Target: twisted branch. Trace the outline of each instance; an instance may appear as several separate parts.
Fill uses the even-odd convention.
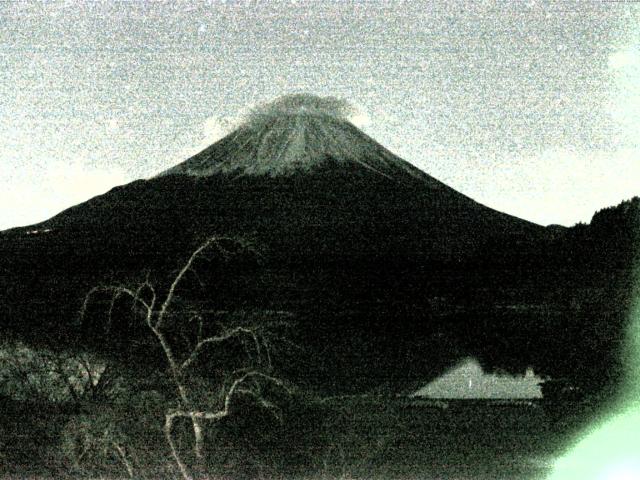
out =
[[[222,326],[221,334],[203,338],[203,318],[200,312],[190,317],[189,322],[198,321],[195,345],[184,360],[178,360],[163,328],[174,300],[179,285],[189,271],[195,273],[194,266],[196,260],[203,255],[206,250],[214,246],[224,258],[228,258],[231,253],[220,244],[222,240],[237,241],[226,237],[211,237],[196,249],[175,276],[160,307],[156,308],[158,301],[156,290],[149,280],[149,273],[136,290],[121,286],[98,286],[90,290],[85,298],[80,315],[84,316],[92,297],[99,292],[106,292],[112,295],[108,314],[110,323],[116,301],[124,295],[132,299],[134,307],[140,309],[145,322],[159,343],[166,359],[172,379],[177,391],[180,407],[167,412],[165,418],[164,433],[174,459],[184,480],[191,480],[189,470],[181,457],[173,438],[173,425],[176,418],[188,418],[191,422],[195,439],[194,452],[197,459],[202,458],[203,436],[201,421],[218,421],[230,414],[233,397],[240,394],[251,396],[263,407],[272,412],[278,410],[275,405],[261,396],[259,382],[254,382],[252,386],[246,387],[249,380],[255,381],[260,379],[276,385],[289,392],[288,388],[280,380],[265,373],[255,370],[246,371],[232,382],[224,394],[222,408],[217,411],[207,411],[196,408],[190,397],[184,372],[195,363],[206,347],[219,344],[233,338],[248,339],[252,342],[259,365],[263,363],[263,351],[266,350],[267,366],[271,365],[268,340],[259,338],[258,327],[239,326],[229,329]],[[121,459],[126,459],[124,450],[119,451]],[[251,358],[251,353],[245,344],[247,355]],[[150,292],[150,298],[145,298],[145,292]]]

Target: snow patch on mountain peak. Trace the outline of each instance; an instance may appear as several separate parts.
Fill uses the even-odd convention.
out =
[[[251,124],[258,125],[275,117],[286,115],[311,115],[328,117],[360,125],[367,123],[366,115],[362,110],[346,100],[331,96],[324,97],[303,93],[282,96],[270,102],[256,106],[243,116],[241,123],[245,125]]]
[[[330,161],[337,166],[345,168],[364,168],[388,177],[397,178],[399,174],[423,178],[428,176],[412,165],[396,156],[356,127],[349,119],[361,115],[360,111],[347,102],[333,97],[320,97],[303,94],[296,94],[282,97],[252,110],[238,128],[221,140],[184,162],[166,171],[162,174],[184,174],[194,176],[208,176],[220,173],[275,176],[292,174],[298,172],[309,172]]]

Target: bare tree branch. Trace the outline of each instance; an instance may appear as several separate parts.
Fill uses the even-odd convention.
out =
[[[134,470],[132,465],[127,456],[126,451],[124,447],[118,443],[112,441],[112,446],[118,458],[126,469],[128,474],[130,478],[134,478]]]
[[[125,294],[129,296],[137,303],[141,304],[146,310],[150,311],[153,307],[139,297],[136,292],[126,287],[120,286],[98,286],[92,288],[85,297],[81,311],[81,317],[84,317],[85,314],[92,296],[99,292],[110,293],[118,297]]]
[[[108,313],[109,319],[113,314],[115,304],[122,295],[130,297],[159,344],[169,367],[170,376],[177,391],[179,407],[168,411],[165,415],[164,433],[175,462],[184,480],[191,480],[189,469],[181,456],[173,436],[173,427],[175,419],[182,418],[190,420],[194,436],[194,452],[197,459],[201,459],[204,439],[202,421],[217,421],[231,414],[232,402],[236,395],[249,395],[261,406],[280,418],[277,406],[265,398],[262,393],[261,381],[273,384],[289,392],[289,390],[282,381],[257,369],[265,364],[271,368],[270,342],[262,336],[260,327],[237,326],[229,329],[220,323],[220,334],[204,337],[204,320],[201,311],[193,315],[185,322],[198,321],[193,344],[187,337],[186,342],[190,349],[183,360],[179,361],[172,345],[170,332],[165,332],[164,328],[167,317],[185,318],[185,314],[171,314],[178,287],[188,272],[194,273],[198,281],[202,283],[194,268],[195,262],[206,254],[208,249],[215,247],[218,253],[227,259],[232,253],[223,246],[222,242],[231,241],[244,247],[243,243],[227,237],[212,236],[196,249],[174,277],[159,309],[155,309],[159,299],[154,286],[150,281],[148,272],[145,279],[135,290],[120,286],[98,286],[89,291],[83,304],[81,315],[84,316],[92,296],[100,292],[112,294]],[[218,345],[233,338],[237,338],[242,342],[250,361],[256,359],[256,364],[246,369],[234,372],[237,377],[226,387],[222,386],[221,407],[216,411],[200,408],[191,397],[189,378],[184,372],[193,365],[208,346]],[[123,446],[113,443],[121,462],[125,465],[130,476],[133,476]],[[248,346],[245,340],[251,342],[252,347]],[[180,330],[173,335],[180,336]]]
[[[188,260],[173,280],[166,298],[161,307],[156,325],[156,329],[161,327],[167,311],[173,299],[177,287],[188,271],[192,269],[193,265],[197,258],[211,246],[216,245],[221,253],[226,254],[227,252],[220,245],[220,240],[233,240],[226,237],[211,237],[194,251]]]
[[[217,421],[228,416],[231,412],[231,408],[233,397],[239,393],[250,394],[258,399],[258,394],[250,390],[241,389],[241,385],[249,379],[253,377],[260,377],[282,388],[289,394],[290,390],[281,380],[258,371],[251,371],[234,380],[231,386],[225,394],[223,408],[214,412],[198,410],[199,411],[188,411],[180,409],[175,409],[166,414],[173,419],[178,417],[195,418],[213,421]],[[261,403],[268,404],[268,401],[261,399]]]
[[[220,335],[212,337],[209,337],[199,341],[187,359],[182,363],[180,368],[183,370],[187,368],[195,362],[205,346],[213,344],[220,343],[233,337],[236,337],[242,334],[246,334],[252,338],[258,351],[260,352],[259,341],[254,330],[246,327],[236,327],[227,331]]]

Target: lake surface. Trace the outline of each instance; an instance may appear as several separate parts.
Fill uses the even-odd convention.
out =
[[[407,400],[350,398],[325,403],[322,408],[322,434],[306,445],[285,445],[292,455],[299,454],[296,449],[306,449],[310,460],[294,475],[283,475],[278,478],[323,479],[405,479],[444,480],[541,480],[551,473],[553,465],[578,428],[578,423],[571,420],[571,405],[549,410],[541,401],[521,402],[477,401],[458,400],[418,404]],[[61,471],[48,473],[46,469],[47,455],[55,454],[58,441],[54,431],[68,420],[63,413],[57,416],[37,412],[29,423],[4,422],[2,434],[5,450],[3,469],[7,473],[1,478],[60,478]],[[274,478],[272,473],[265,478]]]

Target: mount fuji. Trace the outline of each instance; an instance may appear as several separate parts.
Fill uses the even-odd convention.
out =
[[[241,238],[256,246],[260,257],[259,265],[239,267],[235,276],[218,281],[210,299],[214,309],[280,313],[294,322],[295,340],[307,353],[281,359],[282,367],[298,378],[333,390],[360,390],[377,385],[401,385],[435,376],[459,358],[472,355],[488,363],[522,370],[534,364],[538,371],[557,366],[555,358],[542,358],[541,353],[550,346],[561,311],[541,314],[539,306],[558,293],[558,278],[573,267],[558,267],[566,252],[567,229],[541,226],[485,207],[399,158],[353,125],[331,99],[293,94],[253,112],[235,131],[191,158],[149,179],[132,182],[64,211],[42,224],[0,232],[0,257],[4,266],[2,313],[6,327],[27,334],[66,339],[76,327],[74,322],[84,295],[91,286],[108,280],[130,278],[144,271],[171,272],[198,243],[213,234]],[[575,286],[576,278],[564,284]]]

